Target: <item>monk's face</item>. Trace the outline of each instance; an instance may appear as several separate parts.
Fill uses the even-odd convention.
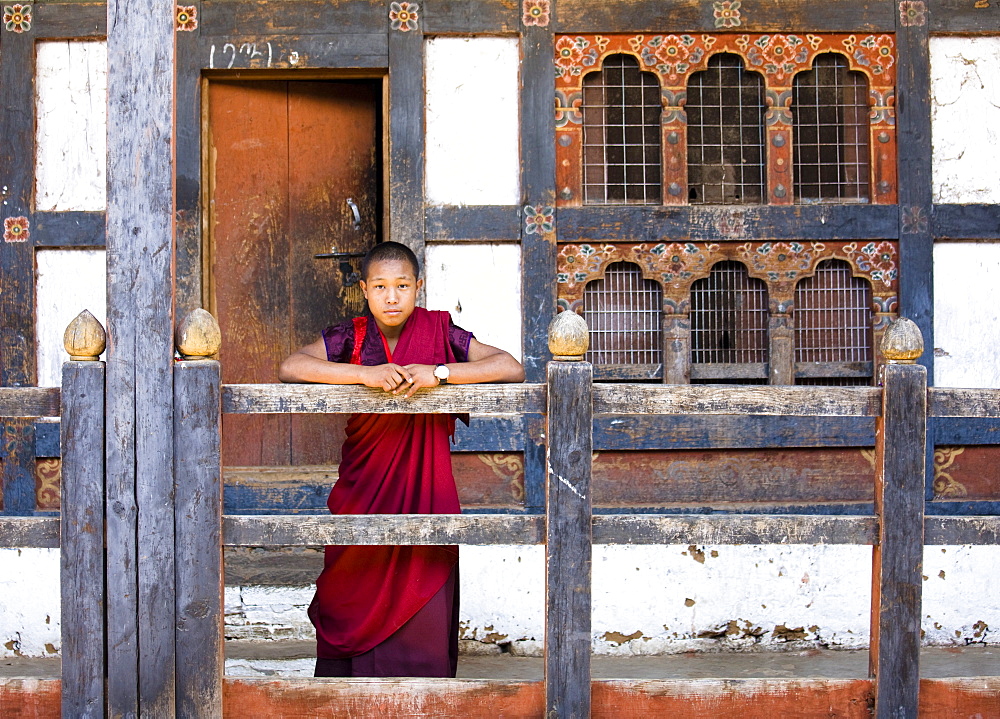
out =
[[[368,269],[368,277],[360,283],[370,309],[383,333],[394,334],[393,329],[398,332],[414,310],[418,291],[422,285],[422,280],[416,279],[413,267],[407,262],[398,260],[385,260],[372,263]]]

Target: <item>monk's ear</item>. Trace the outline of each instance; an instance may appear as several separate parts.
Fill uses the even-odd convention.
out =
[[[361,289],[366,300],[368,299],[367,288],[366,282],[363,280],[359,280],[359,285]]]
[[[415,287],[416,287],[416,291],[419,292],[423,286],[424,282],[423,278],[421,278],[417,280]]]

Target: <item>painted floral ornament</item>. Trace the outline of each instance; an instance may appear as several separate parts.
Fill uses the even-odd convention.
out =
[[[3,7],[3,22],[6,30],[17,33],[27,32],[31,29],[32,13],[32,9],[31,5],[15,4]]]

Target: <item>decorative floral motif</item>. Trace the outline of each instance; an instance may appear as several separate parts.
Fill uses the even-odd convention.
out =
[[[569,124],[576,124],[578,125],[582,123],[582,93],[578,92],[571,92],[567,93],[557,90],[555,101],[555,126],[561,128]]]
[[[739,247],[744,257],[751,267],[759,273],[764,272],[770,281],[793,280],[812,267],[813,259],[813,251],[823,251],[826,247],[819,243],[812,243],[808,246],[797,242],[766,242],[754,248],[755,243],[748,243]]]
[[[691,65],[700,61],[704,55],[704,49],[696,44],[696,40],[692,35],[679,35],[655,36],[642,48],[641,55],[646,65],[655,67],[659,73],[671,78],[687,72]]]
[[[692,265],[697,265],[700,269],[705,263],[704,257],[698,257],[701,253],[698,247],[692,243],[674,243],[667,245],[661,243],[651,248],[651,253],[659,257],[658,267],[661,271],[661,275],[664,281],[673,282],[678,279],[690,279],[693,275],[691,269]]]
[[[581,75],[583,68],[595,65],[598,55],[597,50],[591,46],[590,41],[583,37],[575,37],[564,36],[557,40],[555,46],[555,60],[557,77],[564,77]]]
[[[859,42],[853,52],[853,57],[859,64],[870,68],[873,75],[880,75],[894,65],[895,59],[893,38],[888,35],[875,36],[869,35]]]
[[[32,9],[31,5],[15,4],[3,7],[3,20],[6,30],[18,33],[28,32],[31,28],[32,14]]]
[[[557,283],[573,286],[580,285],[596,277],[604,264],[609,261],[619,258],[618,248],[609,244],[596,248],[588,243],[578,245],[568,244],[562,245],[557,257]]]
[[[419,18],[419,4],[407,2],[391,2],[390,7],[389,17],[391,24],[391,29],[403,32],[407,32],[413,30],[417,30]]]
[[[899,3],[900,20],[900,24],[905,27],[922,26],[926,25],[926,4],[921,0],[904,0]]]
[[[527,205],[524,208],[525,226],[525,234],[542,234],[554,232],[554,208],[550,206],[535,206]]]
[[[740,10],[741,4],[740,0],[735,0],[729,1],[723,0],[722,2],[713,2],[713,9],[715,24],[715,28],[730,28],[739,27],[742,23]]]
[[[58,510],[60,503],[60,491],[61,459],[37,459],[35,465],[36,508],[40,510]]]
[[[4,219],[4,233],[3,238],[5,242],[11,243],[26,242],[30,236],[30,224],[28,218],[23,217],[10,217]]]
[[[788,74],[792,74],[796,68],[807,60],[809,53],[809,48],[800,37],[793,35],[763,35],[751,44],[748,51],[748,59],[752,65],[763,67],[765,73],[781,78]]]
[[[965,486],[953,478],[950,473],[945,471],[953,465],[957,456],[964,452],[964,447],[936,447],[934,454],[934,474],[933,489],[936,498],[963,498],[968,496],[968,492]]]
[[[496,477],[507,482],[511,493],[511,497],[516,503],[524,500],[524,469],[522,456],[518,454],[496,453],[494,454],[478,454],[480,461],[492,470]]]
[[[176,22],[175,27],[178,32],[184,31],[189,32],[196,30],[198,26],[197,13],[197,6],[182,6],[178,5],[176,8]]]
[[[523,0],[522,7],[522,23],[525,27],[530,26],[547,27],[550,20],[550,0]]]
[[[902,231],[906,234],[917,234],[924,233],[928,231],[929,224],[927,216],[922,207],[912,206],[903,208],[902,223]]]
[[[897,248],[892,242],[870,242],[859,248],[855,242],[844,246],[843,251],[859,270],[868,274],[873,282],[878,282],[888,286],[895,282],[898,277],[897,260]]]

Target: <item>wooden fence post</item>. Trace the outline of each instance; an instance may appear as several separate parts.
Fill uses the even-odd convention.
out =
[[[212,315],[197,308],[177,328],[177,345],[183,359],[174,366],[174,433],[176,613],[176,696],[177,716],[205,719],[221,717],[224,658],[222,629],[223,615],[222,491],[220,458],[221,380],[219,363],[209,358],[218,352],[221,342],[220,328]]]
[[[545,659],[546,716],[562,719],[590,717],[591,699],[591,591],[592,507],[590,488],[592,457],[592,364],[581,361],[588,345],[587,326],[581,316],[567,311],[557,315],[549,327],[549,347],[554,359],[548,366],[547,418],[546,429],[547,445],[546,606]]]
[[[882,343],[882,352],[887,361],[882,371],[883,396],[882,411],[876,422],[876,466],[875,509],[879,522],[878,538],[873,550],[870,672],[875,678],[875,716],[879,719],[908,719],[916,717],[918,708],[924,506],[924,480],[927,386],[926,368],[915,363],[924,350],[920,329],[910,320],[901,317],[886,330]]]
[[[105,643],[104,490],[104,412],[105,364],[97,360],[106,345],[105,330],[93,315],[85,310],[67,326],[63,342],[72,360],[63,364],[61,399],[61,520],[60,524],[61,604],[61,714],[67,719],[104,717]]]

